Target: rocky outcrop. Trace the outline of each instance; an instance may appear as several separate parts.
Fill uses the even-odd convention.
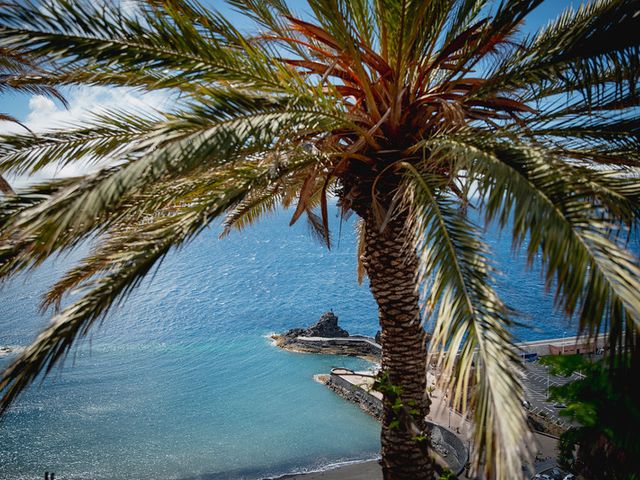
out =
[[[271,336],[275,341],[276,345],[280,347],[285,347],[294,343],[299,336],[304,336],[306,330],[301,328],[294,328],[296,329],[291,329],[286,332],[282,334],[275,334]]]
[[[323,314],[317,322],[306,330],[304,336],[313,337],[340,338],[349,337],[349,332],[338,326],[338,317],[331,311]]]
[[[294,328],[282,334],[272,336],[277,346],[287,350],[306,353],[317,353],[356,356],[379,362],[380,348],[375,342],[373,338],[361,336],[352,336],[338,325],[338,317],[331,311],[323,314],[315,324],[305,329],[301,328]]]
[[[306,329],[300,328],[291,329],[283,334],[273,336],[279,346],[283,347],[295,343],[298,337],[312,337],[335,338],[344,338],[349,337],[349,333],[338,325],[338,317],[332,311],[322,314],[319,320],[314,324]]]

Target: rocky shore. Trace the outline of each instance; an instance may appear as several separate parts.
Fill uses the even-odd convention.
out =
[[[331,311],[323,314],[317,322],[308,328],[294,328],[282,334],[275,334],[271,336],[277,346],[283,349],[296,352],[356,356],[375,362],[380,361],[381,348],[372,337],[352,335],[338,325],[338,317]]]

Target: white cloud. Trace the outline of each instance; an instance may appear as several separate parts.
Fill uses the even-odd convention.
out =
[[[48,130],[72,126],[79,127],[90,118],[92,114],[108,111],[121,110],[137,113],[154,110],[164,110],[169,107],[173,100],[167,92],[155,92],[144,94],[132,89],[124,88],[92,87],[80,87],[71,91],[66,97],[69,105],[68,109],[56,103],[49,98],[39,95],[32,96],[29,100],[29,112],[24,123],[32,132],[40,133]],[[9,177],[8,180],[16,189],[43,180],[84,174],[96,168],[96,165],[87,165],[80,162],[62,167],[58,165],[49,165],[30,177]],[[0,122],[0,133],[22,133],[25,131],[18,125],[7,122]]]
[[[139,3],[134,0],[123,0],[120,5],[123,12],[126,16],[132,17],[136,15],[140,12],[140,7]]]

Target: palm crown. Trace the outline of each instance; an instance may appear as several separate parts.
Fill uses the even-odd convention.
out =
[[[466,216],[466,208],[476,208],[512,232],[515,246],[525,245],[531,262],[540,257],[548,285],[555,290],[558,307],[579,318],[579,329],[593,335],[606,328],[613,346],[632,346],[640,324],[640,268],[613,234],[634,221],[640,200],[638,134],[638,1],[600,0],[566,13],[534,35],[521,35],[518,28],[541,0],[502,1],[308,0],[311,14],[300,19],[282,0],[227,0],[257,26],[255,35],[243,34],[222,16],[192,1],[141,0],[136,14],[124,15],[117,6],[92,7],[89,2],[60,0],[52,2],[11,2],[0,10],[0,48],[20,47],[27,54],[56,62],[56,72],[45,79],[55,85],[113,85],[175,92],[176,107],[146,115],[122,111],[97,113],[89,123],[40,134],[10,135],[0,139],[0,171],[29,174],[51,163],[85,162],[106,165],[82,177],[57,180],[34,186],[0,203],[0,275],[5,279],[89,238],[98,238],[91,253],[49,289],[42,306],[57,305],[69,290],[80,287],[83,296],[64,309],[2,376],[2,411],[42,372],[48,372],[91,327],[172,249],[186,242],[220,216],[226,232],[249,224],[280,205],[296,205],[292,222],[305,215],[313,231],[330,246],[327,216],[327,196],[335,195],[344,216],[353,211],[360,217],[361,259],[380,309],[385,367],[413,405],[423,399],[425,363],[403,361],[396,342],[412,343],[416,358],[424,358],[423,322],[434,320],[429,348],[456,405],[473,412],[476,428],[474,466],[499,479],[520,477],[527,427],[519,401],[522,388],[509,332],[509,311],[492,288],[493,268],[479,228]],[[423,473],[401,471],[393,457],[409,463],[397,450],[389,418],[383,427],[383,459],[386,478],[422,478]]]

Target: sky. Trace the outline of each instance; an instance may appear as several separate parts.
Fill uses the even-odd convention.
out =
[[[62,92],[69,102],[69,108],[65,109],[59,102],[37,95],[18,94],[7,92],[0,94],[0,112],[9,114],[26,124],[29,128],[36,132],[68,124],[80,124],[88,117],[89,112],[104,109],[133,109],[138,110],[146,108],[161,109],[172,101],[169,95],[158,92],[144,95],[139,92],[120,88],[116,89],[104,87],[63,88]],[[534,31],[548,22],[569,6],[576,8],[582,3],[578,0],[546,0],[530,15],[523,29],[526,32]],[[14,186],[18,187],[35,180],[79,173],[84,167],[77,165],[66,167],[63,171],[52,168],[39,173],[38,178],[24,179],[13,179]],[[215,5],[241,30],[249,29],[250,25],[243,16],[233,11],[218,0],[205,0],[204,4]],[[17,132],[21,130],[19,126],[6,122],[0,122],[0,133]],[[306,10],[305,0],[288,0],[289,4],[294,11]],[[131,0],[122,0],[126,3]]]

